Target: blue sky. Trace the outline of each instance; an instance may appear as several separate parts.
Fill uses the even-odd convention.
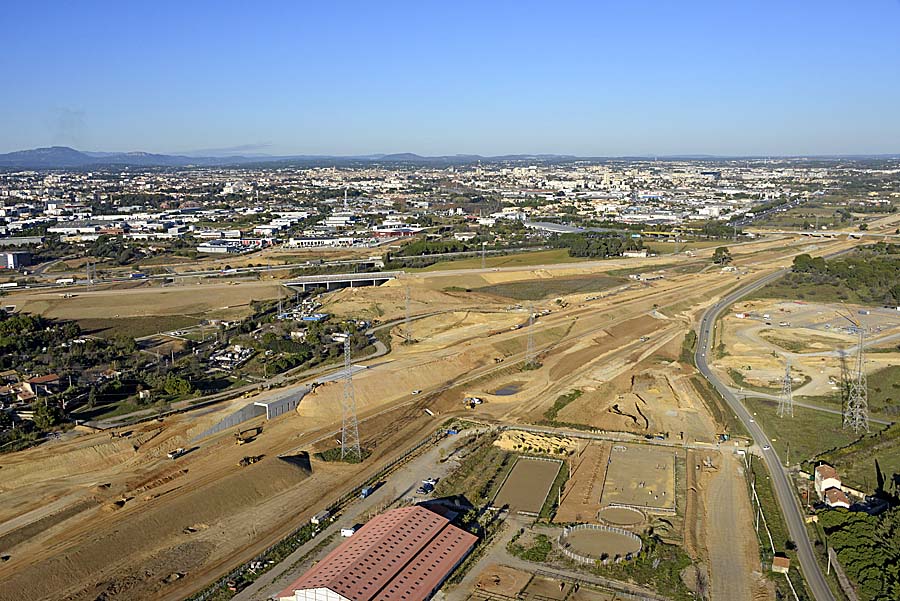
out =
[[[434,154],[559,153],[593,155],[704,153],[711,154],[900,153],[900,0],[815,1],[443,2],[84,2],[8,2],[4,7],[0,67],[5,85],[0,90],[0,152],[57,144],[88,150],[174,152],[237,147],[238,152],[278,154],[360,154],[382,152]]]

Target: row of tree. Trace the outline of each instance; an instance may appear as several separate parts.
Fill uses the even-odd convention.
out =
[[[551,245],[560,248],[567,248],[570,257],[581,257],[604,258],[620,256],[626,251],[640,250],[644,247],[640,238],[632,238],[613,233],[599,232],[587,232],[574,234],[562,234],[551,241]]]
[[[865,513],[842,510],[823,511],[819,515],[819,523],[828,537],[828,543],[836,550],[839,561],[856,586],[860,599],[864,601],[884,601],[900,599],[900,508],[894,508],[879,516],[871,516]]]
[[[802,254],[795,257],[792,268],[793,277],[791,282],[798,284],[834,285],[853,290],[863,302],[900,305],[900,245],[879,243],[865,247],[852,255],[827,261],[821,257],[814,258],[807,254]]]

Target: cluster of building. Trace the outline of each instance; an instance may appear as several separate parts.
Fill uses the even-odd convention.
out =
[[[864,173],[858,166],[835,163],[827,167],[788,160],[694,161],[681,160],[582,161],[531,161],[524,159],[438,166],[423,164],[384,164],[314,167],[172,169],[168,170],[26,171],[0,173],[0,248],[23,253],[50,236],[81,245],[108,235],[136,243],[186,247],[205,254],[238,254],[278,244],[301,249],[375,246],[421,234],[458,242],[499,241],[495,230],[514,221],[530,226],[527,235],[536,238],[568,231],[559,221],[574,223],[611,222],[642,225],[650,235],[659,227],[667,234],[676,226],[688,232],[701,221],[747,219],[768,201],[791,201],[839,187],[841,180]],[[0,255],[0,267],[22,269],[28,265],[28,255]],[[893,198],[878,194],[861,200],[874,203],[894,202]]]
[[[821,503],[830,508],[839,508],[868,513],[874,515],[882,512],[890,507],[889,501],[873,496],[868,496],[863,492],[844,485],[837,471],[833,466],[822,463],[815,468],[813,477],[815,491]]]

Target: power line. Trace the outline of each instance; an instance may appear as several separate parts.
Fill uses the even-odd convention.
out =
[[[350,343],[350,336],[348,332],[344,341],[344,359],[345,369],[344,388],[342,400],[341,460],[353,457],[359,462],[362,458],[358,426],[355,396],[352,378]]]

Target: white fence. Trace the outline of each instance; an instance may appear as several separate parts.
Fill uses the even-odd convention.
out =
[[[642,541],[639,536],[623,529],[610,526],[593,524],[579,524],[574,526],[566,527],[558,538],[557,544],[561,552],[569,558],[580,563],[593,564],[597,562],[599,558],[592,557],[579,554],[572,551],[565,546],[564,541],[573,531],[588,529],[615,533],[638,541],[638,550],[632,553],[633,556],[640,552],[642,548]]]

